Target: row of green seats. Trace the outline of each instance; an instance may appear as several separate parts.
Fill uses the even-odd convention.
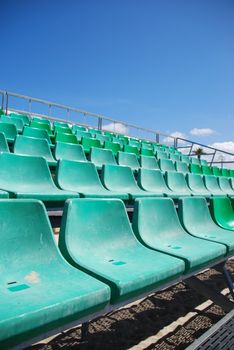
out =
[[[0,313],[0,349],[5,350],[15,346],[26,345],[41,335],[55,332],[59,329],[63,329],[83,318],[92,319],[96,313],[107,313],[111,304],[117,307],[120,302],[127,303],[166,285],[183,279],[207,266],[214,265],[234,254],[234,232],[219,227],[212,221],[206,201],[202,198],[182,198],[179,203],[179,218],[171,199],[139,199],[135,204],[133,222],[131,227],[123,202],[117,199],[102,200],[98,199],[73,199],[66,202],[59,238],[59,251],[53,238],[53,232],[45,209],[42,203],[36,200],[6,200],[0,202],[1,225],[5,231],[0,237],[1,294]]]

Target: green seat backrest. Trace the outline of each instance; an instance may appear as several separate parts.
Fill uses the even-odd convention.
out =
[[[232,187],[233,190],[234,188],[234,178],[230,178],[230,182]]]
[[[70,133],[66,133],[56,132],[56,134],[55,141],[58,142],[62,142],[66,143],[77,144],[79,143],[77,139],[76,135]]]
[[[10,153],[2,153],[0,156],[0,188],[13,192],[34,192],[38,193],[39,189],[46,193],[52,188],[56,188],[53,181],[49,168],[46,161],[43,157],[38,157],[18,155]]]
[[[114,164],[116,165],[117,163],[112,151],[110,150],[102,149],[93,147],[91,148],[90,157],[90,161],[96,165],[101,167],[104,164]]]
[[[170,171],[176,171],[174,164],[172,160],[160,158],[159,161],[159,166],[162,172],[163,170],[163,172]]]
[[[47,124],[50,128],[51,130],[51,123],[49,119],[37,117],[33,117],[32,122],[38,123],[42,123]]]
[[[188,186],[184,175],[183,173],[166,171],[168,172],[165,173],[166,182],[168,187],[173,191],[174,191],[178,193],[185,193],[185,191],[188,195],[191,194],[191,191]]]
[[[48,142],[46,139],[38,139],[30,137],[24,136],[19,135],[18,137],[17,135],[14,145],[14,153],[24,155],[29,155],[34,156],[43,157],[48,161],[53,161],[54,159],[51,152]]]
[[[137,181],[138,179],[138,184],[143,190],[158,193],[167,193],[169,190],[165,182],[162,172],[159,170],[149,169],[145,169],[141,168],[139,171]]]
[[[134,170],[138,170],[140,167],[136,154],[132,153],[123,152],[119,151],[117,157],[118,164],[123,166],[127,166]]]
[[[4,113],[3,109],[0,108],[0,116],[3,115],[5,115],[5,111]]]
[[[123,148],[125,144],[124,141],[120,139],[115,136],[113,137],[111,137],[111,142],[119,144],[121,147],[120,151],[121,149],[122,151],[122,147]]]
[[[52,144],[52,143],[47,130],[40,129],[28,126],[25,126],[23,131],[23,135],[25,136],[37,138],[42,138],[47,140],[50,145]]]
[[[190,157],[187,155],[181,155],[181,161],[186,163],[189,164],[190,162]]]
[[[0,121],[6,123],[14,124],[16,127],[18,132],[22,133],[24,125],[24,124],[22,120],[18,118],[5,116],[1,116],[1,117]]]
[[[140,151],[141,155],[143,156],[154,157],[155,159],[154,154],[154,153],[152,149],[147,149],[149,148],[142,147]]]
[[[0,123],[0,132],[4,134],[7,141],[12,143],[17,135],[17,129],[15,125],[13,124],[5,123],[1,122],[3,123]]]
[[[213,175],[218,176],[222,176],[221,169],[215,166],[213,168],[212,166],[212,171]]]
[[[38,122],[33,119],[30,124],[31,127],[37,128],[45,130],[48,130],[46,131],[50,134],[48,135],[52,135],[52,133],[51,127],[48,123],[42,122]]]
[[[87,132],[87,128],[86,127],[74,124],[72,126],[72,132],[75,133],[76,133],[77,129],[79,131],[83,131]]]
[[[201,165],[203,166],[201,166],[202,172],[204,175],[212,175],[212,170],[210,166]]]
[[[91,149],[91,147],[102,148],[101,144],[99,140],[93,138],[83,137],[82,136],[82,140],[81,143],[84,149],[85,153],[89,153]]]
[[[129,146],[136,147],[139,151],[141,147],[141,144],[139,140],[131,139],[129,139],[128,144]]]
[[[79,161],[86,161],[86,158],[82,146],[78,144],[73,144],[61,142],[57,141],[59,142],[56,142],[55,153],[55,157],[57,160],[61,159],[65,159]]]
[[[180,161],[180,155],[178,154],[169,153],[169,159],[173,161]]]
[[[234,196],[234,192],[233,190],[230,182],[228,177],[218,177],[220,178],[216,178],[218,179],[218,183],[222,191],[226,193],[231,193],[232,193],[232,191]]]
[[[140,164],[142,168],[153,169],[159,169],[159,167],[158,162],[154,156],[149,156],[141,155],[140,158]]]
[[[221,172],[222,176],[226,177],[230,177],[230,174],[229,169],[223,168],[222,167]]]
[[[92,135],[101,134],[102,134],[102,131],[98,129],[94,128],[89,128],[88,130]]]
[[[132,171],[129,167],[123,166],[113,165],[107,164],[103,166],[102,173],[102,179],[105,186],[107,188],[110,190],[117,191],[125,192],[130,193],[128,192],[132,190],[134,191],[139,190]]]
[[[202,174],[202,170],[200,165],[193,163],[190,164],[190,169],[191,173],[196,174],[200,174],[200,175]]]
[[[229,170],[230,174],[230,177],[234,178],[234,170],[232,169]]]
[[[222,193],[222,191],[218,183],[217,177],[213,175],[205,175],[204,178],[205,184],[208,190],[213,193],[214,191],[217,192],[218,192]],[[225,193],[222,194],[226,195],[225,194]]]
[[[9,147],[5,137],[4,133],[0,132],[0,153],[3,152],[7,152],[8,154],[9,150]]]
[[[122,148],[120,144],[115,142],[113,142],[105,141],[104,146],[105,149],[108,149],[112,151],[115,156],[116,156],[118,152],[122,150]]]
[[[72,129],[68,127],[64,127],[57,125],[54,126],[54,131],[55,133],[59,133],[72,134]]]
[[[76,135],[79,142],[81,142],[82,138],[85,137],[91,138],[92,137],[91,133],[90,133],[86,131],[76,130],[75,135]]]
[[[205,186],[204,181],[202,176],[198,174],[187,174],[186,177],[188,184],[191,190],[196,192],[197,191],[201,192],[202,191],[206,192],[207,190],[207,188]]]
[[[200,165],[200,160],[199,159],[194,157],[190,157],[190,163],[193,164]]]
[[[25,125],[29,125],[30,123],[30,117],[29,119],[28,115],[23,114],[11,113],[10,116],[11,117],[17,118],[22,120],[24,124]]]
[[[200,164],[203,166],[208,166],[208,163],[206,159],[200,159]]]
[[[128,143],[129,138],[127,136],[121,135],[119,134],[118,136],[119,140],[122,140],[126,146]]]
[[[110,136],[101,134],[96,134],[96,137],[95,138],[101,142],[102,146],[104,145],[105,141],[111,141],[111,140]]]
[[[54,121],[53,125],[55,126],[53,127],[57,126],[65,128],[69,128],[70,130],[69,124],[65,122],[58,121]]]
[[[128,145],[124,145],[124,152],[136,154],[134,155],[139,156],[139,151],[137,147]]]
[[[228,197],[213,197],[210,201],[210,211],[213,218],[215,222],[216,222],[222,227],[231,229],[231,227],[234,231],[234,213],[231,201]],[[227,226],[231,225],[230,226],[230,227]]]
[[[189,168],[187,163],[186,162],[176,161],[175,164],[176,171],[178,172],[185,173],[183,174],[189,173]]]
[[[157,159],[168,159],[168,153],[167,153],[163,151],[157,151],[156,154]]]
[[[114,133],[109,131],[105,131],[105,127],[103,128],[103,132],[106,136],[107,135],[111,137],[116,137],[118,136]]]

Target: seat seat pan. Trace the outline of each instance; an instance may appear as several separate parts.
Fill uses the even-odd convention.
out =
[[[37,191],[33,192],[32,191],[28,192],[17,192],[19,191],[14,192],[17,198],[31,198],[38,199],[44,201],[64,201],[70,198],[78,198],[80,197],[78,193],[74,192],[64,191],[57,189],[59,190],[54,189],[54,190]]]

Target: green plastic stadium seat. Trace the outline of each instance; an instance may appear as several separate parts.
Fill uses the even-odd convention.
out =
[[[124,145],[125,145],[124,141],[119,139],[116,137],[112,137],[111,139],[111,143],[112,141],[115,145],[116,143],[120,145],[120,149],[116,152],[116,155],[118,151],[123,149]]]
[[[124,145],[124,152],[129,153],[136,154],[134,155],[139,156],[140,153],[139,152],[138,148],[134,146],[126,145]]]
[[[0,154],[1,152],[5,152],[9,153],[10,151],[9,152],[9,147],[5,137],[4,133],[0,132]]]
[[[215,197],[211,199],[210,204],[210,208],[211,214],[216,223],[221,227],[225,229],[231,230],[234,231],[234,211],[230,199],[226,197]]]
[[[193,164],[200,165],[200,160],[199,159],[194,157],[190,157],[190,163]]]
[[[194,236],[207,240],[223,244],[226,246],[227,252],[228,254],[232,254],[234,251],[234,238],[233,231],[226,230],[220,227],[213,221],[205,198],[201,197],[188,197],[186,198],[181,198],[179,201],[179,208],[178,212],[182,224],[186,230],[188,232]]]
[[[18,133],[22,133],[24,126],[24,124],[22,120],[18,118],[11,117],[5,116],[1,116],[1,117],[0,121],[6,123],[14,124],[16,126],[17,130]]]
[[[111,150],[102,149],[93,147],[91,148],[90,157],[90,161],[95,164],[96,168],[100,170],[104,164],[117,164],[116,160]]]
[[[212,166],[212,171],[213,175],[218,176],[222,176],[221,169],[215,166],[213,168]]]
[[[175,172],[168,172],[168,170],[165,174],[166,182],[168,187],[174,192],[178,194],[179,194],[180,198],[182,196],[188,196],[192,195],[192,192],[188,186],[184,175],[183,173]]]
[[[190,172],[194,174],[197,174],[202,175],[202,170],[200,165],[193,163],[192,162],[189,166],[190,168]]]
[[[70,191],[77,192],[83,197],[104,198],[119,198],[124,200],[128,200],[129,196],[125,191],[121,193],[113,191],[109,191],[105,188],[103,186],[100,180],[96,169],[94,164],[89,162],[80,162],[61,159],[63,160],[60,160],[57,168],[56,177],[56,181],[61,189]]]
[[[24,124],[24,125],[28,125],[30,124],[30,120],[28,116],[28,115],[25,114],[11,113],[10,116],[11,117],[17,118],[22,120]]]
[[[208,166],[208,163],[206,159],[200,159],[200,164],[203,166]]]
[[[112,151],[115,156],[117,156],[118,152],[122,150],[122,146],[118,143],[114,142],[105,141],[104,146],[105,149],[108,149]]]
[[[118,139],[123,141],[125,145],[127,145],[129,140],[130,139],[126,136],[122,135],[118,135]]]
[[[123,202],[119,200],[101,200],[95,199],[79,200],[69,200],[66,204],[62,221],[59,240],[59,247],[64,257],[72,264],[83,269],[110,286],[111,290],[111,303],[118,303],[129,299],[138,297],[144,293],[147,293],[169,281],[175,279],[183,273],[185,266],[183,261],[165,254],[148,249],[138,242],[133,233]]]
[[[55,141],[57,142],[61,142],[73,144],[77,144],[79,143],[77,139],[76,135],[70,133],[66,133],[56,132]]]
[[[32,122],[38,123],[42,123],[47,124],[50,128],[51,130],[51,123],[49,119],[45,118],[37,117],[33,117]]]
[[[173,161],[173,162],[178,161],[180,161],[180,155],[179,154],[169,153],[169,159]]]
[[[157,151],[156,154],[156,156],[158,160],[161,159],[168,159],[168,153],[167,153],[163,151]]]
[[[57,133],[72,134],[72,129],[68,127],[63,127],[58,125],[54,125],[54,132]]]
[[[158,195],[156,194],[147,192],[138,187],[136,182],[132,171],[129,167],[123,166],[113,165],[107,164],[102,167],[102,181],[107,189],[111,191],[117,192],[128,193],[131,201],[139,197],[153,197]]]
[[[234,170],[232,169],[229,170],[230,174],[230,177],[234,178]]]
[[[5,115],[5,114],[4,110],[0,108],[0,116]]]
[[[217,178],[216,176],[212,175],[205,175],[204,178],[205,185],[208,190],[212,195],[219,196],[225,196],[226,194],[226,193],[222,191],[218,183]]]
[[[84,137],[91,138],[92,136],[93,135],[89,132],[88,131],[76,130],[75,134],[79,142],[81,142],[82,138]]]
[[[87,128],[83,126],[74,124],[72,126],[72,132],[75,133],[76,133],[77,129],[79,131],[83,131],[87,132]]]
[[[33,338],[47,333],[54,330],[63,328],[82,318],[103,310],[110,299],[110,290],[108,286],[85,273],[69,265],[62,257],[56,246],[53,236],[53,232],[47,216],[46,210],[41,202],[36,200],[6,200],[0,203],[1,226],[4,230],[4,234],[0,235],[0,253],[1,281],[0,292],[1,296],[0,311],[0,349],[5,350],[16,346],[21,349],[26,347],[19,345],[25,342],[29,342]]]
[[[70,130],[69,124],[65,122],[58,121],[54,121],[53,126],[54,124],[54,129],[56,125],[57,126],[65,128],[69,128]]]
[[[77,161],[87,161],[85,154],[81,145],[77,144],[73,144],[61,142],[58,141],[56,144],[55,151],[55,156],[56,160],[63,159],[65,159]]]
[[[154,156],[147,156],[141,155],[140,158],[140,164],[142,168],[151,169],[159,169],[159,167],[158,162]]]
[[[186,178],[188,185],[191,190],[193,195],[196,196],[203,196],[207,198],[211,198],[211,194],[206,187],[204,183],[203,178],[201,175],[197,174],[188,174],[187,173]]]
[[[164,159],[163,158],[159,159],[159,166],[162,172],[171,171],[176,171],[175,166],[172,160],[168,159]]]
[[[111,140],[110,136],[101,134],[96,134],[96,137],[95,138],[100,141],[100,142],[103,148],[105,141],[110,141],[111,141]]]
[[[112,137],[116,137],[116,134],[112,132],[103,130],[105,129],[105,127],[102,129],[104,134],[109,136]]]
[[[221,172],[222,176],[226,177],[230,177],[230,174],[229,169],[223,168],[222,167]]]
[[[13,124],[5,123],[1,122],[3,123],[0,123],[0,133],[2,133],[4,134],[6,139],[8,142],[9,143],[13,143],[17,134],[17,129],[15,125]]]
[[[234,191],[229,180],[229,178],[225,177],[220,177],[218,178],[217,178],[219,186],[223,192],[229,196],[230,196],[234,198]]]
[[[139,151],[141,147],[141,142],[137,139],[129,139],[128,144],[130,146],[136,147]],[[128,150],[127,152],[129,152]]]
[[[126,166],[130,167],[133,171],[138,171],[140,167],[140,165],[138,161],[137,157],[134,153],[120,152],[122,151],[118,152],[117,159],[119,165]]]
[[[89,128],[88,130],[92,135],[101,134],[102,134],[102,131],[98,129],[94,128]]]
[[[1,165],[0,170],[0,189],[10,192],[10,197],[21,198],[27,198],[40,199],[48,206],[59,206],[64,203],[65,200],[69,198],[80,197],[77,193],[63,191],[57,188],[54,183],[47,163],[45,159],[41,157],[23,156],[10,153],[2,153],[0,156],[0,161]]]
[[[140,153],[143,157],[144,156],[154,157],[154,153],[152,149],[147,149],[149,148],[142,147],[140,151]]]
[[[184,162],[188,164],[190,164],[190,157],[187,155],[181,155],[181,161]]]
[[[175,162],[175,167],[177,172],[181,172],[181,173],[185,174],[189,173],[189,168],[187,163],[185,162],[177,161],[179,162]]]
[[[36,121],[33,119],[30,124],[30,126],[36,128],[40,129],[47,130],[48,133],[50,137],[53,136],[52,130],[50,124],[47,123],[43,121],[41,122]]]
[[[142,140],[142,149],[146,149],[154,151],[154,149],[153,144],[149,142],[144,142],[146,141]]]
[[[52,143],[47,130],[40,129],[28,126],[25,126],[23,132],[23,136],[26,136],[36,138],[45,139],[47,140],[50,147],[53,148],[54,148],[54,145]]]
[[[212,175],[212,170],[210,166],[201,165],[203,166],[201,166],[202,172],[204,175]]]
[[[220,244],[203,240],[192,236],[185,231],[181,225],[172,199],[168,198],[151,198],[149,199],[139,199],[135,201],[133,220],[133,229],[140,242],[149,247],[184,260],[186,268],[185,273],[200,269],[205,266],[216,262],[224,257],[226,253],[226,248]]]
[[[98,148],[102,148],[101,144],[99,140],[93,138],[83,137],[82,136],[82,140],[81,143],[83,147],[85,153],[90,153],[91,148],[94,147]]]
[[[54,158],[52,154],[47,140],[45,139],[38,139],[31,137],[23,136],[19,135],[18,137],[17,135],[14,145],[14,153],[17,154],[32,156],[44,157],[47,161],[50,166],[56,166],[57,162]]]

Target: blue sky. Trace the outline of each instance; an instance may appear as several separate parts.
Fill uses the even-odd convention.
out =
[[[105,114],[114,118],[169,133],[179,132],[197,141],[211,144],[218,142],[234,151],[234,4],[233,0],[88,0],[52,1],[38,0],[1,0],[1,62],[0,88],[54,101],[95,112]],[[200,129],[191,134],[193,128]]]

